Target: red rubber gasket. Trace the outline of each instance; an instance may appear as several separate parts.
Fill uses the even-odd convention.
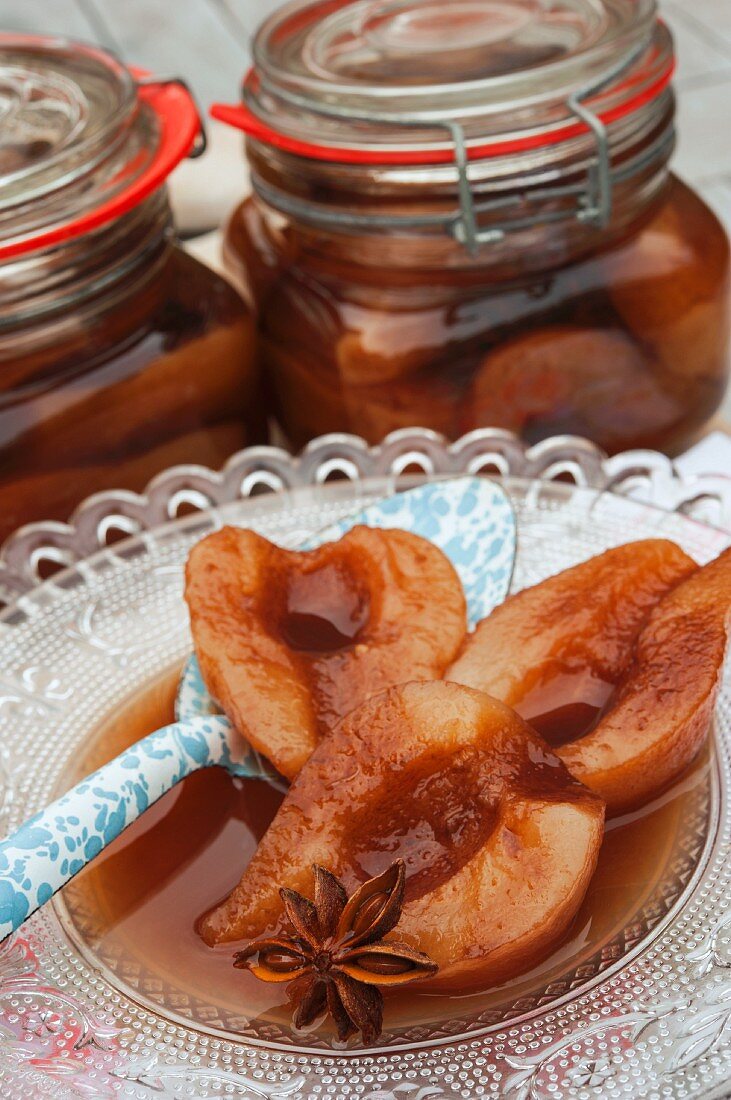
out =
[[[454,163],[454,150],[450,147],[421,150],[366,150],[301,141],[266,125],[245,105],[213,104],[209,110],[212,117],[242,131],[251,137],[289,153],[315,160],[327,160],[336,163],[374,165],[426,165]],[[536,134],[468,146],[467,155],[469,161],[520,153],[533,149],[556,145],[589,132],[589,127],[583,122],[578,120],[563,124],[547,134]],[[610,124],[631,114],[658,97],[672,81],[676,63],[674,57],[659,77],[650,85],[618,106],[596,114],[603,123]],[[627,79],[620,89],[637,82],[637,76]]]

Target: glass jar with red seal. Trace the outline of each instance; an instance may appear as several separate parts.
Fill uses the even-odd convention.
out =
[[[261,440],[264,429],[255,355],[255,330],[250,311],[230,283],[183,252],[176,242],[164,181],[179,161],[197,150],[202,139],[198,111],[183,84],[133,72],[101,49],[54,39],[4,36],[0,38],[0,538],[34,519],[68,519],[74,507],[90,493],[109,488],[142,489],[150,478],[172,464],[194,462],[217,466],[242,445]]]
[[[310,0],[284,7],[261,26],[254,43],[254,65],[244,81],[242,104],[214,107],[214,115],[245,131],[253,194],[235,212],[227,229],[226,260],[257,310],[263,368],[284,433],[295,446],[322,432],[349,429],[375,441],[391,430],[420,424],[451,437],[486,425],[515,430],[531,443],[560,432],[587,436],[610,452],[640,446],[676,452],[697,436],[721,402],[727,381],[729,340],[729,246],[721,226],[699,197],[668,170],[674,143],[673,43],[651,0],[364,0]]]

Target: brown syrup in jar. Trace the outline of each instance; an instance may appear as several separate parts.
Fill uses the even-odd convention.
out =
[[[138,81],[119,59],[92,45],[42,36],[10,34],[0,41],[0,67],[20,108],[3,114],[3,148],[0,152],[1,223],[0,228],[0,541],[32,520],[67,520],[85,497],[105,489],[141,491],[152,477],[171,466],[193,462],[218,468],[236,449],[266,440],[266,416],[261,400],[253,318],[228,281],[184,251],[176,239],[165,178],[189,151],[200,122],[195,104],[184,87]]]
[[[194,461],[217,469],[234,451],[265,438],[264,418],[255,359],[255,336],[250,315],[232,288],[221,278],[174,246],[141,287],[125,288],[123,302],[94,303],[92,315],[54,317],[34,329],[35,348],[27,350],[22,329],[4,334],[0,346],[0,540],[32,520],[66,520],[85,497],[97,491],[124,488],[140,492],[154,475],[171,466]]]
[[[283,795],[260,781],[234,779],[219,769],[207,769],[188,778],[149,810],[64,889],[63,896],[76,936],[123,981],[125,973],[143,975],[138,990],[175,1014],[183,1004],[191,1006],[194,1017],[198,1007],[214,1004],[225,1014],[273,1020],[287,1028],[289,1017],[282,986],[263,983],[231,966],[236,943],[210,950],[194,932],[197,918],[236,884],[276,812]],[[525,996],[587,960],[627,925],[663,882],[673,877],[670,869],[681,848],[684,820],[703,804],[709,778],[709,757],[706,751],[675,786],[644,809],[609,821],[597,868],[585,900],[564,941],[542,963],[502,987],[458,997],[419,993],[413,987],[388,1000],[386,1027],[402,1027],[486,1011]],[[154,729],[172,720],[177,670],[145,689],[99,729],[66,781],[76,780]],[[533,715],[534,726],[541,727],[540,716]]]
[[[690,444],[721,403],[728,379],[729,309],[729,247],[717,219],[683,183],[672,177],[655,207],[630,230],[605,239],[595,233],[589,246],[572,256],[561,234],[548,231],[508,262],[498,263],[490,249],[479,267],[456,262],[454,243],[309,232],[293,219],[285,223],[255,199],[246,200],[229,222],[226,249],[228,267],[256,308],[262,368],[278,424],[297,449],[319,434],[352,431],[377,444],[390,431],[411,426],[430,428],[452,438],[481,427],[513,429],[530,444],[559,433],[587,436],[609,452],[648,447],[676,454]],[[358,198],[319,188],[316,200],[359,209]]]

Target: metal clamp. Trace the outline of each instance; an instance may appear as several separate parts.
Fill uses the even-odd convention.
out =
[[[451,231],[456,240],[463,244],[471,256],[476,256],[483,245],[502,241],[508,232],[520,230],[549,220],[554,221],[574,218],[580,222],[606,228],[611,220],[613,185],[608,135],[605,125],[594,113],[580,103],[580,92],[567,101],[570,108],[588,126],[596,140],[596,153],[587,168],[586,186],[555,188],[548,192],[544,190],[538,194],[558,198],[577,194],[577,206],[573,213],[554,215],[550,217],[530,216],[508,221],[499,226],[482,229],[478,226],[477,214],[496,208],[498,203],[476,203],[469,177],[469,163],[463,129],[459,123],[444,123],[453,139],[458,177],[458,189],[460,201],[460,216],[452,222]],[[524,195],[516,195],[504,204],[517,205],[524,201]]]
[[[584,102],[610,85],[636,62],[649,45],[643,40],[599,79],[574,92],[566,101],[571,112],[587,126],[595,141],[595,150],[587,169],[586,180],[582,183],[531,191],[533,200],[576,197],[575,210],[530,215],[505,221],[501,225],[479,229],[478,215],[523,205],[527,194],[515,194],[477,202],[469,176],[470,163],[464,129],[460,123],[438,118],[412,118],[389,112],[356,112],[331,104],[321,104],[280,87],[270,87],[266,77],[261,75],[261,85],[272,95],[299,109],[340,120],[400,126],[411,129],[444,129],[452,139],[460,209],[448,215],[375,216],[333,211],[326,215],[314,204],[285,194],[252,174],[252,184],[265,200],[271,200],[282,212],[303,215],[319,223],[326,221],[353,229],[415,228],[428,225],[442,225],[474,258],[483,245],[499,242],[510,232],[545,223],[570,219],[606,229],[612,217],[614,183],[642,170],[656,154],[674,141],[674,129],[669,129],[620,170],[612,170],[608,129],[604,123]],[[244,86],[244,100],[250,100],[249,89]]]
[[[137,87],[162,87],[172,85],[176,85],[182,88],[190,97],[196,112],[198,123],[198,130],[192,147],[188,155],[188,159],[196,159],[204,154],[208,144],[207,133],[202,112],[196,97],[187,81],[181,77],[173,76],[147,76],[136,78]]]
[[[588,165],[586,190],[579,192],[578,204],[573,216],[580,222],[606,228],[611,220],[613,200],[613,182],[608,130],[603,121],[582,102],[606,88],[620,76],[640,57],[648,46],[644,41],[634,49],[599,79],[578,90],[567,99],[567,104],[572,113],[588,127],[595,140],[595,155]],[[475,201],[468,173],[469,163],[463,129],[459,123],[445,122],[444,126],[450,133],[454,142],[460,200],[461,215],[452,228],[452,233],[466,248],[472,257],[477,254],[481,245],[501,241],[510,230],[522,229],[539,222],[539,218],[514,220],[499,227],[480,230],[477,222]],[[572,188],[554,190],[556,196],[572,194]]]
[[[251,169],[251,186],[266,204],[286,215],[326,229],[337,228],[347,232],[405,232],[423,229],[440,229],[452,236],[475,257],[483,245],[503,240],[509,232],[570,219],[607,225],[612,209],[611,199],[614,186],[637,176],[658,160],[669,157],[675,141],[675,126],[669,125],[636,155],[615,168],[609,168],[608,183],[603,181],[598,171],[590,170],[588,182],[531,189],[530,198],[535,203],[575,197],[576,205],[573,211],[544,211],[539,214],[506,220],[489,229],[478,230],[477,215],[494,215],[525,203],[526,192],[475,202],[466,172],[460,176],[460,208],[444,214],[403,215],[396,214],[378,215],[339,210],[288,193],[274,186]]]

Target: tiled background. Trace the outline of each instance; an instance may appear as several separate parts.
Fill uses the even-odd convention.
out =
[[[203,107],[215,100],[236,101],[239,81],[249,62],[248,40],[257,24],[278,5],[279,0],[0,0],[0,28],[64,34],[102,42],[124,57],[155,72],[186,75]],[[660,0],[661,9],[676,37],[679,64],[677,78],[680,141],[675,161],[676,170],[701,191],[731,232],[731,0]],[[211,229],[245,186],[239,136],[221,125],[210,128],[211,151],[202,161],[181,166],[173,185],[178,222],[190,236]],[[725,408],[726,419],[731,421],[731,390]]]

